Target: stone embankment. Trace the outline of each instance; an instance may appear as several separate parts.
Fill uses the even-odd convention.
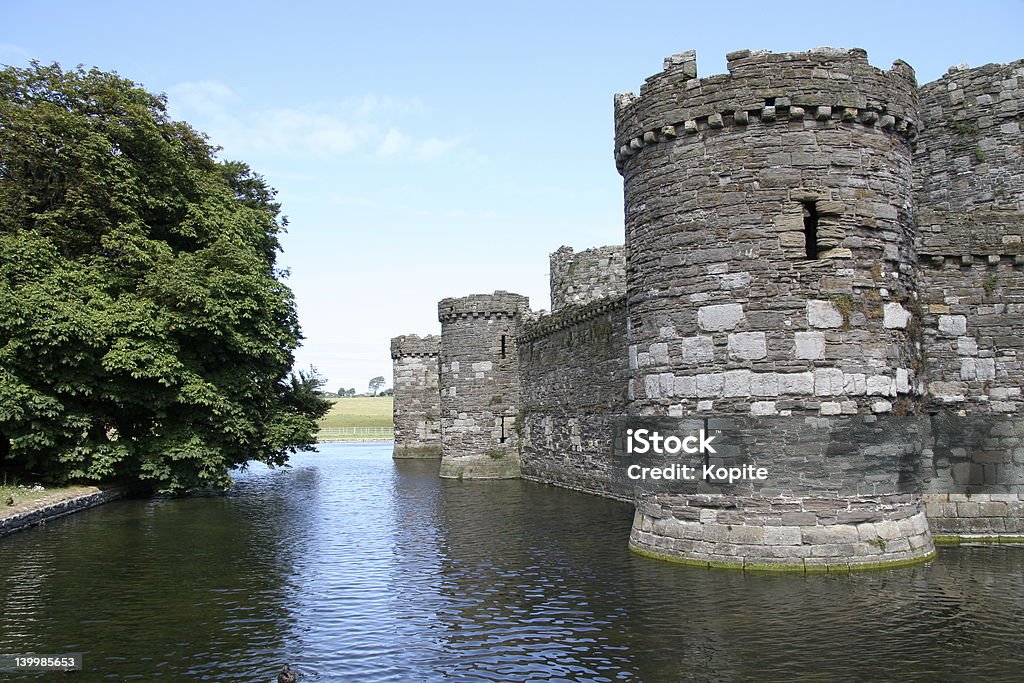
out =
[[[10,507],[0,508],[0,537],[68,515],[125,497],[130,493],[130,488],[121,486],[102,488],[90,486],[64,489],[45,496]]]

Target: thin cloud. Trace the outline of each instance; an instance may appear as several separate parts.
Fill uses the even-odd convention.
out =
[[[30,60],[32,56],[28,50],[18,45],[10,43],[0,43],[0,64],[13,64],[15,61],[20,62],[26,62]]]
[[[362,153],[382,159],[409,161],[429,161],[442,157],[455,148],[457,140],[433,136],[420,139],[396,126],[386,128],[378,121],[404,117],[424,112],[426,108],[420,101],[383,97],[371,94],[326,105],[256,110],[247,109],[243,98],[222,82],[205,80],[178,84],[168,91],[168,105],[174,115],[189,121],[204,131],[230,155],[277,154],[288,157],[322,157]]]

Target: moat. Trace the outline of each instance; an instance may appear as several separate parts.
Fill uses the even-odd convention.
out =
[[[1024,547],[1004,546],[943,548],[932,563],[887,572],[834,575],[764,575],[694,569],[644,558],[627,549],[633,506],[520,480],[462,482],[437,478],[438,461],[392,461],[390,444],[336,444],[293,459],[293,468],[270,471],[260,465],[238,475],[228,496],[117,502],[0,540],[0,652],[84,653],[85,668],[74,680],[188,680],[267,681],[288,661],[309,681],[555,680],[569,681],[1017,679],[1024,666],[1018,635],[1024,622]]]

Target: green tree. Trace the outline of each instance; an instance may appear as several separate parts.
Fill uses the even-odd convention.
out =
[[[369,381],[368,390],[373,396],[377,396],[377,391],[384,385],[386,380],[383,376],[378,376],[373,378]]]
[[[316,370],[292,373],[293,353],[301,337],[293,297],[275,263],[284,220],[272,189],[242,162],[219,162],[204,136],[167,116],[164,99],[113,73],[35,64],[0,71],[0,466],[58,482],[132,478],[166,492],[229,484],[228,468],[253,459],[279,466],[295,451],[309,449],[315,440],[317,418],[328,409]]]

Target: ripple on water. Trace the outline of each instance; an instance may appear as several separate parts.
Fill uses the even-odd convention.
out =
[[[928,565],[885,573],[817,576],[773,576],[697,570],[638,557],[625,548],[632,515],[627,505],[521,481],[461,482],[437,479],[437,462],[393,462],[386,445],[326,445],[320,454],[297,455],[292,468],[271,470],[257,465],[240,474],[228,496],[113,503],[3,540],[0,563],[0,652],[85,652],[85,680],[174,680],[267,681],[287,661],[311,681],[529,680],[574,681],[991,679],[1012,681],[1024,667],[1024,655],[1017,646],[1024,617],[1024,547],[966,547],[945,549]]]

